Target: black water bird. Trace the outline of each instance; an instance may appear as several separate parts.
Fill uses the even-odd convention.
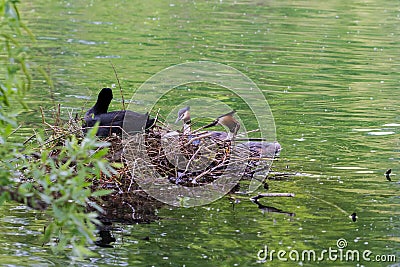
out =
[[[349,216],[352,220],[354,222],[356,222],[357,218],[358,218],[355,212],[353,213]]]
[[[109,244],[116,241],[116,240],[114,236],[112,236],[111,232],[108,230],[100,230],[99,233],[100,239],[96,241],[95,242],[96,245],[101,247],[108,248],[114,248],[112,247],[114,246]]]
[[[147,113],[143,114],[127,110],[108,112],[108,108],[110,103],[113,98],[112,90],[109,88],[103,88],[98,95],[97,101],[94,106],[87,111],[84,117],[84,121],[83,128],[86,133],[86,128],[93,127],[99,121],[99,128],[96,134],[97,136],[106,137],[111,135],[114,133],[121,136],[123,130],[129,134],[140,132],[151,127],[154,123],[155,119],[151,119]]]
[[[391,181],[390,175],[392,170],[390,169],[389,169],[385,172],[385,176],[388,181]]]

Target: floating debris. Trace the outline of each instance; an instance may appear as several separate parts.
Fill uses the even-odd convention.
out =
[[[265,190],[269,191],[267,190],[269,190],[269,186],[268,183],[264,182],[263,186]]]
[[[294,197],[294,194],[290,193],[263,193],[265,194],[260,194],[249,199],[253,202],[253,203],[257,205],[260,210],[264,213],[278,213],[285,214],[291,217],[295,217],[295,213],[282,210],[283,209],[276,208],[272,206],[270,206],[264,205],[259,202],[259,199],[265,197]]]
[[[357,218],[358,218],[355,212],[353,213],[349,216],[352,220],[354,222],[356,222]]]
[[[385,172],[385,176],[388,181],[391,181],[390,175],[392,171],[393,170],[389,169]]]
[[[395,134],[395,132],[393,131],[384,131],[380,132],[368,132],[368,135],[375,136],[382,136]]]

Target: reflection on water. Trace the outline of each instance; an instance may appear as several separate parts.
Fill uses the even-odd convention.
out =
[[[293,192],[297,196],[291,199],[273,198],[260,201],[261,205],[296,214],[292,216],[274,212],[262,212],[245,196],[237,196],[240,200],[233,209],[226,197],[208,206],[189,209],[161,207],[155,213],[161,219],[151,223],[118,227],[110,232],[115,239],[114,248],[91,247],[98,255],[81,263],[86,266],[123,265],[188,266],[248,266],[257,265],[256,253],[266,245],[275,249],[327,249],[335,246],[339,237],[347,240],[349,249],[370,250],[375,254],[395,253],[400,261],[400,182],[400,163],[399,68],[399,7],[397,1],[210,1],[206,2],[180,1],[124,1],[47,1],[37,0],[23,4],[23,14],[32,30],[37,36],[37,42],[31,45],[38,62],[48,69],[55,83],[54,101],[62,103],[64,111],[82,112],[82,107],[89,108],[100,88],[117,83],[110,61],[115,65],[126,99],[149,77],[166,67],[187,61],[206,60],[227,64],[245,73],[262,89],[274,114],[278,139],[283,148],[279,161],[274,162],[274,171],[305,174],[269,180],[269,192]],[[45,266],[66,264],[70,261],[53,255],[38,241],[45,222],[35,213],[12,204],[2,207],[1,227],[3,236],[0,252],[2,263],[16,266],[29,265]],[[204,86],[171,94],[159,102],[164,116],[179,103],[182,96],[201,97],[211,96],[231,106],[249,129],[256,127],[246,105],[229,91],[206,90]],[[27,101],[33,110],[19,117],[25,128],[20,132],[23,138],[29,135],[32,127],[40,127],[41,118],[37,110],[40,105],[50,114],[54,106],[48,90],[39,77]],[[350,266],[345,262],[324,262],[333,266]],[[391,183],[383,174],[392,168]],[[120,109],[120,103],[116,100],[110,109]],[[274,266],[288,266],[286,262],[275,261]],[[358,217],[355,222],[348,216],[355,212]],[[316,265],[311,262],[302,262],[308,266]],[[376,264],[363,262],[366,267]]]

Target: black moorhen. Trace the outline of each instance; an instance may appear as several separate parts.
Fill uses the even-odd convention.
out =
[[[107,112],[110,103],[113,97],[112,90],[109,88],[103,88],[99,93],[96,104],[85,113],[83,127],[84,133],[89,128],[94,126],[96,122],[100,122],[98,131],[97,131],[96,135],[102,137],[106,137],[114,133],[120,136],[122,135],[122,129],[129,134],[137,133],[149,128],[154,124],[155,119],[151,119],[147,113],[143,114],[127,110],[123,110],[110,112]]]

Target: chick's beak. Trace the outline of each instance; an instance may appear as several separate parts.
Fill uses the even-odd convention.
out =
[[[207,128],[217,125],[219,122],[218,118],[217,120],[216,120],[209,124],[202,127],[203,128]]]
[[[181,114],[176,120],[175,123],[177,123],[181,120],[183,119],[184,115],[185,114]]]

